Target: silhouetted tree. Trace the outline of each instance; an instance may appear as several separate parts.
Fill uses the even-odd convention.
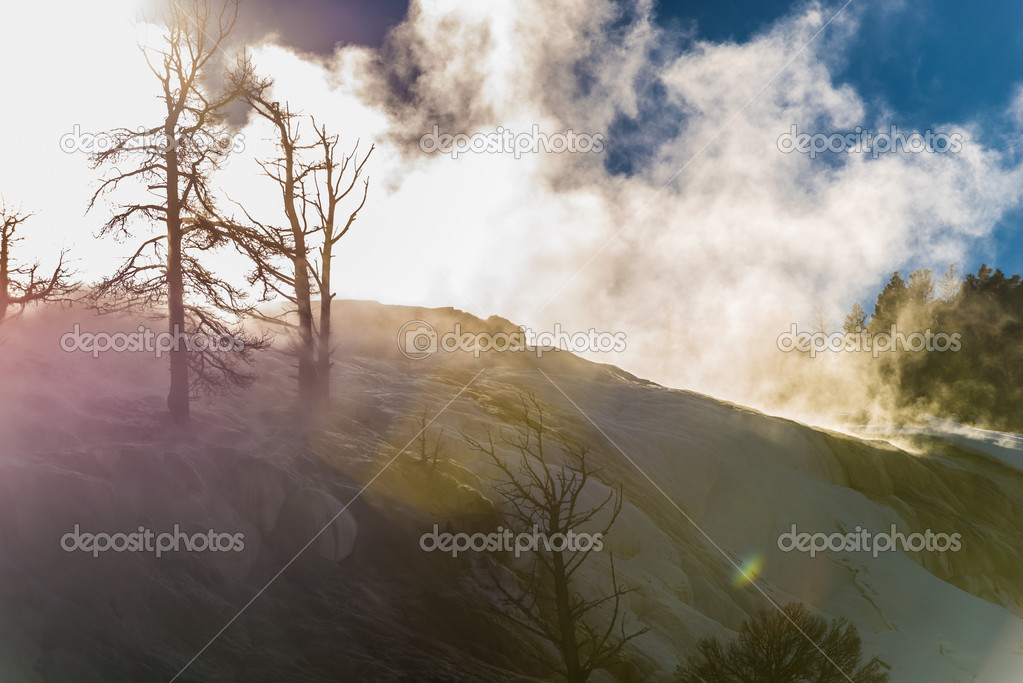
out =
[[[953,264],[950,264],[939,280],[937,287],[938,295],[941,300],[945,302],[951,303],[959,296],[963,282],[959,276],[957,267]]]
[[[424,407],[423,411],[416,421],[416,434],[410,450],[417,458],[420,464],[429,464],[435,468],[439,458],[446,452],[443,440],[444,430],[443,426],[432,440],[427,408]]]
[[[928,269],[917,269],[909,277],[906,283],[906,294],[900,321],[906,332],[921,331],[934,328],[936,308],[934,299],[935,287],[932,270]]]
[[[892,323],[897,323],[906,340],[899,340],[895,350],[885,352],[870,362],[881,369],[875,376],[885,383],[885,394],[896,399],[893,408],[909,409],[907,416],[922,412],[993,429],[1019,431],[1023,426],[1023,275],[1006,276],[1001,270],[982,264],[976,273],[960,279],[955,265],[949,265],[936,286],[930,269],[918,269],[904,282],[896,271],[878,296],[869,331],[873,333],[888,333]],[[847,332],[857,322],[858,312],[855,307],[844,326]]]
[[[215,11],[208,0],[169,0],[163,15],[164,30],[161,48],[141,48],[156,82],[164,112],[159,123],[143,130],[130,127],[109,131],[112,145],[92,156],[94,167],[111,167],[114,174],[104,180],[90,201],[90,211],[99,198],[127,182],[138,182],[148,190],[151,199],[119,205],[99,233],[133,240],[135,222],[161,225],[154,235],[138,243],[138,247],[114,275],[101,282],[94,292],[97,307],[105,311],[132,309],[166,311],[169,333],[177,338],[194,333],[228,334],[244,342],[239,354],[191,353],[179,343],[170,350],[170,386],[167,403],[176,424],[187,429],[190,418],[190,399],[202,391],[211,392],[250,382],[252,377],[238,369],[237,359],[248,361],[248,351],[266,346],[266,339],[252,339],[230,329],[214,312],[219,310],[237,313],[245,309],[240,291],[215,275],[200,262],[198,254],[224,247],[229,237],[215,224],[216,208],[210,189],[209,174],[222,163],[232,146],[221,129],[227,105],[237,96],[233,91],[212,95],[206,90],[208,71],[237,20],[238,0],[224,0]]]
[[[889,333],[891,325],[897,323],[899,314],[907,300],[906,284],[900,275],[899,271],[895,271],[882,291],[878,296],[869,326],[870,334]]]
[[[867,323],[866,314],[862,306],[858,302],[853,304],[851,313],[846,316],[843,325],[843,331],[847,334],[858,334],[866,331],[867,327]]]
[[[594,507],[582,507],[583,495],[591,482],[600,482],[599,471],[589,463],[589,449],[555,434],[556,449],[550,449],[551,427],[546,423],[544,406],[533,396],[521,397],[521,428],[510,434],[502,432],[496,444],[488,429],[485,441],[461,434],[470,448],[487,456],[502,474],[494,487],[508,506],[513,525],[521,533],[541,532],[546,538],[569,538],[581,532],[606,535],[621,511],[622,487],[610,487],[610,493]],[[603,596],[586,598],[578,592],[574,576],[591,554],[581,549],[558,551],[541,545],[534,554],[530,571],[512,586],[495,576],[495,584],[510,611],[506,614],[526,631],[554,645],[561,659],[547,663],[571,683],[584,683],[593,672],[617,660],[625,644],[648,629],[626,633],[620,601],[631,590],[618,583],[612,556],[610,560],[610,585]],[[518,457],[506,462],[497,452],[499,445],[518,453]],[[562,454],[562,464],[555,463],[553,450]]]
[[[933,272],[929,269],[917,269],[910,276],[906,285],[906,295],[907,303],[921,307],[931,303],[934,297],[935,287],[933,279]]]
[[[295,333],[300,406],[314,413],[324,408],[329,394],[329,376],[331,364],[332,249],[351,227],[366,202],[369,181],[364,179],[361,201],[345,214],[341,210],[342,204],[356,186],[373,147],[359,161],[356,156],[357,146],[350,155],[337,153],[338,137],[330,135],[310,117],[310,125],[316,139],[306,144],[302,139],[299,116],[292,112],[288,103],[281,104],[271,99],[272,79],[257,76],[249,59],[244,59],[228,78],[255,113],[272,125],[279,156],[269,160],[257,160],[264,174],[278,186],[286,225],[282,227],[257,219],[242,207],[249,224],[260,235],[255,240],[246,238],[241,247],[256,264],[250,281],[262,283],[264,299],[282,297],[290,307],[278,315],[255,314],[264,322],[283,327]],[[319,320],[315,319],[313,308],[314,290],[320,297]],[[249,235],[245,228],[238,228],[234,233]],[[311,257],[314,250],[318,251],[318,260]]]
[[[264,174],[278,185],[285,221],[284,227],[258,220],[245,210],[246,217],[263,235],[262,244],[273,248],[248,251],[256,267],[250,281],[262,283],[265,300],[279,295],[292,306],[281,315],[254,314],[265,322],[285,328],[295,333],[300,407],[308,410],[315,407],[317,392],[315,334],[312,307],[312,277],[309,257],[311,248],[307,242],[310,230],[303,204],[305,197],[305,181],[314,171],[314,167],[302,164],[300,153],[313,147],[299,142],[297,115],[291,112],[290,106],[271,99],[269,92],[273,85],[273,79],[256,77],[249,61],[245,60],[231,75],[230,79],[256,114],[272,125],[279,156],[269,160],[257,160]],[[288,265],[282,267],[277,261],[279,257],[285,259]]]
[[[26,265],[14,258],[14,246],[24,238],[16,237],[17,230],[33,215],[9,207],[4,203],[0,203],[0,324],[15,308],[15,316],[19,314],[31,303],[66,301],[79,285],[70,280],[71,275],[64,263],[66,252],[62,250],[59,254],[57,265],[49,275],[40,273],[40,265],[37,261]]]
[[[845,618],[829,621],[813,614],[803,605],[792,603],[782,608],[783,612],[763,610],[743,623],[737,636],[731,643],[723,644],[715,638],[699,640],[697,653],[676,669],[676,680],[682,683],[844,683],[850,679],[858,683],[886,683],[890,677],[876,657],[861,665],[862,645],[855,627]]]
[[[313,175],[315,191],[309,195],[308,204],[317,217],[316,227],[320,243],[318,263],[313,264],[314,277],[319,291],[320,303],[317,346],[317,372],[320,403],[325,404],[329,396],[332,345],[332,301],[336,295],[332,288],[333,248],[349,231],[367,200],[369,185],[368,178],[363,181],[361,201],[345,215],[340,212],[342,203],[355,187],[363,173],[363,169],[374,149],[372,145],[359,162],[357,155],[359,142],[350,153],[338,155],[337,148],[339,137],[327,135],[325,126],[317,128],[313,119],[313,127],[316,132],[320,163]]]
[[[818,302],[815,307],[814,315],[811,324],[813,333],[817,334],[828,335],[830,331],[830,325],[825,315],[823,303]]]

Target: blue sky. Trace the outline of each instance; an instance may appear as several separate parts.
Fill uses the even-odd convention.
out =
[[[634,10],[610,27],[593,19],[612,0],[427,0],[382,50],[390,29],[408,17],[405,0],[369,2],[243,0],[235,49],[247,44],[259,69],[277,79],[276,95],[343,135],[343,141],[375,141],[370,200],[338,258],[339,297],[432,307],[454,306],[484,317],[495,314],[536,329],[628,330],[629,350],[607,361],[665,383],[756,406],[761,360],[776,356],[775,337],[794,322],[805,326],[819,306],[837,323],[857,299],[869,309],[892,270],[929,266],[940,271],[953,258],[973,273],[982,261],[1011,273],[1023,271],[1019,234],[1023,201],[1023,163],[1016,150],[1023,126],[1007,109],[1023,115],[1019,8],[1004,2],[972,11],[950,4],[854,0],[839,19],[812,38],[837,5],[735,2],[659,4],[653,16]],[[66,150],[62,142],[76,130],[91,138],[113,126],[150,126],[157,112],[151,75],[139,55],[138,0],[106,0],[101,6],[55,0],[61,6],[0,3],[0,24],[30,27],[0,42],[2,61],[34,66],[5,72],[7,92],[36,106],[9,112],[6,157],[20,163],[0,165],[1,193],[39,215],[25,245],[46,262],[56,246],[66,246],[89,281],[110,274],[133,245],[95,237],[111,206],[82,215],[99,177],[82,149]],[[775,140],[794,123],[811,132],[845,132],[859,124],[875,132],[895,124],[904,132],[951,126],[970,141],[965,153],[949,156],[892,154],[878,161],[833,155],[816,159],[780,153]],[[606,135],[598,154],[479,154],[456,158],[415,145],[437,124],[454,133],[484,134],[500,125],[523,132],[540,123],[548,133],[572,129]],[[240,128],[246,147],[215,175],[219,190],[272,221],[279,209],[256,170],[272,145],[257,120]],[[224,259],[227,277],[242,277],[245,265]],[[53,43],[73,58],[54,59]],[[51,187],[67,188],[57,201]]]
[[[854,0],[843,11],[860,17],[860,27],[852,41],[832,57],[835,82],[850,84],[867,104],[866,120],[882,119],[908,130],[936,129],[946,122],[977,124],[985,143],[1006,149],[1015,144],[1018,131],[1006,111],[1023,76],[1023,2],[997,0],[973,6],[949,0],[903,3]],[[328,54],[337,41],[380,46],[390,28],[404,18],[408,8],[407,0],[295,0],[286,4],[273,0],[244,0],[243,20],[261,28],[272,26],[281,34],[283,41],[307,51]],[[745,42],[806,3],[771,0],[710,0],[702,2],[657,2],[656,19],[664,27],[699,40]],[[1023,222],[1023,210],[1010,213],[987,242],[975,246],[965,269],[974,272],[983,261],[1009,272],[1023,272],[1023,239],[1016,227]],[[631,119],[619,117],[609,139],[632,140],[639,130],[678,125],[669,108],[659,107]],[[633,151],[617,155],[614,144],[609,144],[608,167],[615,172],[631,173],[647,160],[635,145],[621,145]],[[841,4],[830,4],[824,10],[831,15]]]
[[[948,0],[903,3],[854,0],[843,11],[863,17],[863,24],[854,41],[854,50],[838,56],[846,66],[836,74],[839,81],[848,82],[879,108],[890,108],[906,126],[925,127],[949,121],[976,119],[994,122],[1010,100],[1015,85],[1023,79],[1023,3],[1007,0],[991,0],[976,7]],[[380,45],[388,29],[406,16],[408,0],[292,0],[284,4],[278,0],[244,0],[243,21],[279,29],[287,43],[308,50],[327,54],[338,41]],[[695,31],[698,39],[742,42],[806,3],[774,0],[710,0],[703,2],[676,2],[665,0],[656,3],[656,16],[663,26]],[[833,11],[842,5],[834,2],[826,6]]]
[[[853,0],[843,11],[857,14],[863,21],[849,49],[835,56],[841,66],[835,73],[835,81],[851,85],[867,102],[867,120],[880,116],[904,130],[937,129],[946,122],[974,122],[980,126],[982,141],[1004,149],[1017,142],[1018,130],[1006,111],[1023,79],[1023,2],[1002,0],[974,4],[942,0],[902,3]],[[699,40],[743,42],[804,3],[713,0],[706,2],[658,2],[658,17],[664,24],[695,29]],[[982,261],[1010,273],[1023,272],[1023,236],[1017,226],[1023,224],[1023,210],[1009,214],[996,230],[991,244],[977,245],[965,269],[975,273]],[[832,12],[842,4],[832,4]]]

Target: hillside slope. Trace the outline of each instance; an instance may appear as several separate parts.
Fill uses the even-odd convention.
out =
[[[549,406],[558,429],[591,447],[606,479],[623,487],[626,501],[618,521],[579,581],[584,592],[606,586],[613,553],[619,582],[637,589],[626,597],[627,625],[651,629],[629,646],[629,663],[594,680],[666,681],[700,636],[729,636],[748,615],[769,604],[801,599],[827,617],[846,616],[858,626],[867,651],[891,666],[893,681],[1023,681],[1023,542],[1023,451],[1014,439],[1001,440],[995,453],[985,436],[934,432],[902,436],[901,446],[816,429],[684,391],[671,390],[559,351],[539,358],[523,353],[438,353],[417,361],[399,354],[395,334],[409,320],[428,320],[438,331],[458,322],[477,331],[511,328],[501,318],[482,321],[449,309],[432,311],[339,301],[340,341],[328,425],[305,436],[292,409],[292,360],[277,350],[259,358],[257,383],[245,392],[195,404],[195,436],[182,440],[164,415],[165,362],[144,354],[63,352],[58,339],[76,323],[91,331],[132,330],[140,321],[97,318],[78,310],[47,311],[7,324],[0,332],[0,669],[4,681],[169,681],[199,653],[177,681],[544,681],[528,637],[494,612],[495,601],[478,559],[422,552],[418,539],[431,528],[493,530],[502,522],[491,483],[495,471],[457,436],[516,427],[519,394],[532,393]],[[241,552],[65,553],[60,541],[77,524],[83,531],[130,532],[138,528],[245,534]],[[888,531],[961,533],[959,552],[824,552],[816,556],[779,550],[778,537],[793,526],[808,532]],[[423,409],[444,429],[445,455],[436,469],[421,465],[405,452]],[[756,572],[756,587],[736,570],[736,564]]]

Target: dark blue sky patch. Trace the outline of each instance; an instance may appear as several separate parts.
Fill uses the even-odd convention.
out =
[[[661,80],[653,80],[640,92],[638,116],[631,117],[621,113],[612,121],[606,136],[604,164],[612,175],[627,175],[642,174],[659,153],[663,146],[677,140],[685,125],[685,113],[682,107],[670,101],[666,90]]]

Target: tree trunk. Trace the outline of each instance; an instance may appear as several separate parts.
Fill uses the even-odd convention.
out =
[[[315,344],[311,298],[311,287],[305,239],[301,230],[294,231],[296,254],[294,261],[296,304],[298,316],[299,334],[298,365],[299,401],[301,407],[307,410],[315,410],[317,390],[317,372],[314,352]]]
[[[563,556],[560,551],[552,554],[555,601],[561,643],[559,649],[562,655],[567,680],[571,683],[585,683],[588,677],[582,670],[579,660],[579,655],[576,640],[576,624],[571,612],[569,583]],[[552,533],[558,533],[560,520],[557,515],[552,515],[551,524]]]
[[[283,157],[283,166],[281,180],[285,213],[288,220],[294,244],[294,253],[292,257],[294,272],[295,301],[298,320],[298,390],[299,407],[307,413],[315,409],[317,390],[317,373],[315,353],[315,341],[311,295],[311,283],[308,251],[302,217],[296,205],[297,182],[296,177],[296,143],[289,125],[290,113],[286,108],[283,112],[275,102],[267,106],[268,112],[264,114],[278,129]]]
[[[4,320],[10,303],[9,280],[9,248],[10,237],[5,226],[0,234],[0,323]]]
[[[181,207],[179,193],[178,158],[176,149],[171,143],[166,154],[167,178],[167,255],[168,330],[172,337],[173,345],[170,352],[170,386],[167,403],[174,422],[182,429],[189,429],[190,422],[188,351],[178,334],[185,335],[184,289],[182,267],[182,246]],[[165,131],[168,140],[174,140],[174,125],[170,122]]]
[[[318,400],[321,408],[326,409],[330,394],[331,350],[331,319],[333,294],[331,292],[331,270],[332,248],[328,234],[323,247],[321,260],[320,305],[318,352]]]

